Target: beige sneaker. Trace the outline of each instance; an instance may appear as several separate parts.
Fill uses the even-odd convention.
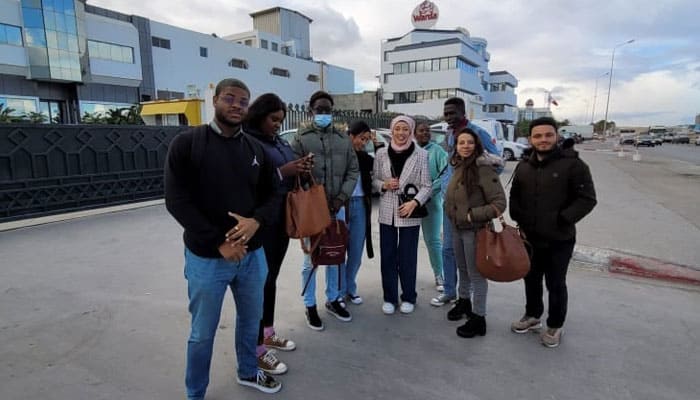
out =
[[[286,339],[274,333],[272,336],[264,338],[264,345],[268,348],[272,348],[277,349],[283,351],[291,351],[296,349],[296,345],[293,341]]]
[[[559,346],[563,332],[562,328],[548,328],[541,334],[541,341],[543,345],[549,348],[555,348]]]
[[[542,328],[542,325],[540,319],[524,315],[520,320],[516,321],[511,324],[511,328],[512,332],[522,334],[526,333],[533,330],[538,330]]]
[[[288,369],[286,365],[282,362],[277,359],[276,354],[274,350],[269,350],[258,357],[258,368],[267,373],[273,375],[278,375],[286,373]]]

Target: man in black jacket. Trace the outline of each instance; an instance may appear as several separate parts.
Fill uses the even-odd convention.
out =
[[[589,168],[572,148],[562,149],[557,146],[558,134],[555,119],[546,117],[533,120],[530,125],[530,141],[533,151],[528,160],[522,160],[516,168],[510,195],[510,216],[518,223],[533,247],[530,273],[525,277],[526,303],[525,315],[510,326],[513,332],[522,333],[541,328],[540,317],[544,312],[542,280],[544,276],[549,295],[549,309],[546,329],[541,334],[542,344],[548,347],[558,347],[567,310],[567,299],[566,275],[576,240],[575,224],[592,211],[596,203],[595,191]]]
[[[227,287],[231,287],[237,311],[235,348],[238,359],[238,383],[269,393],[281,390],[281,384],[258,369],[256,350],[259,322],[262,315],[263,289],[267,273],[267,266],[257,229],[273,223],[281,204],[281,197],[277,194],[276,185],[279,179],[272,164],[267,158],[261,144],[242,130],[241,123],[247,111],[250,92],[243,82],[233,79],[224,79],[216,86],[214,99],[215,117],[209,124],[197,127],[177,136],[170,145],[165,166],[165,199],[167,209],[184,229],[185,257],[185,276],[188,284],[189,310],[191,314],[191,331],[187,347],[187,361],[185,382],[188,400],[203,399],[207,388],[215,333],[218,326],[222,304]]]

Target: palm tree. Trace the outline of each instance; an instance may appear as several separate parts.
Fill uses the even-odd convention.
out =
[[[9,108],[4,104],[0,104],[0,123],[13,123],[18,121],[18,118],[12,114],[15,112],[15,109]]]

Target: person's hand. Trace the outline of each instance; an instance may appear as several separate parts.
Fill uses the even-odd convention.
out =
[[[407,217],[411,215],[411,214],[418,205],[418,203],[416,200],[412,200],[402,204],[399,208],[398,211],[400,217]]]
[[[399,179],[397,178],[391,178],[389,179],[388,179],[384,182],[384,186],[385,190],[398,190],[399,188]]]
[[[260,226],[259,222],[253,218],[247,218],[228,211],[228,215],[234,218],[238,221],[238,224],[226,233],[226,241],[236,243],[245,244],[252,238],[259,228]]]
[[[237,262],[241,261],[245,257],[247,253],[247,246],[239,242],[232,242],[226,241],[220,245],[218,249],[220,254],[228,261]]]
[[[299,174],[311,172],[311,166],[306,158],[301,158],[296,160],[288,162],[279,168],[280,172],[283,177],[291,177]]]
[[[341,200],[337,198],[332,201],[332,210],[333,214],[336,214],[344,204],[345,203]]]
[[[470,212],[467,212],[467,221],[470,223],[472,223],[471,214]]]

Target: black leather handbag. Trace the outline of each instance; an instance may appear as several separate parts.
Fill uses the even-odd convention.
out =
[[[407,184],[404,188],[403,192],[398,194],[399,198],[399,206],[405,203],[413,200],[419,191],[416,185],[412,184]],[[421,204],[420,207],[416,207],[409,216],[405,218],[423,218],[428,216],[428,211],[424,204]]]

